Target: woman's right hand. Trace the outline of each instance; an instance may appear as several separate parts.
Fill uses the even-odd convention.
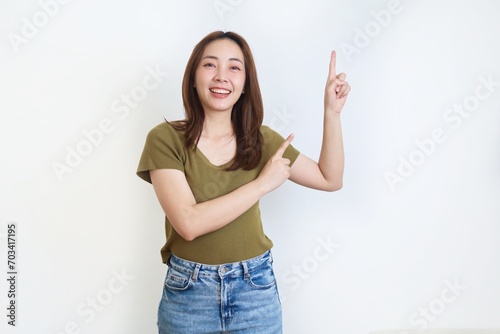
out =
[[[290,176],[290,160],[282,157],[285,151],[292,141],[295,135],[290,134],[286,139],[279,147],[273,156],[269,160],[261,171],[259,175],[256,180],[259,184],[261,188],[266,193],[270,192],[277,188],[285,182]]]

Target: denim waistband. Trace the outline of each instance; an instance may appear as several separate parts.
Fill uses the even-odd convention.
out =
[[[264,253],[256,257],[246,260],[237,262],[214,265],[200,263],[194,262],[180,258],[172,254],[168,262],[168,265],[177,270],[190,274],[192,279],[195,280],[199,276],[208,276],[241,277],[241,276],[248,277],[251,272],[260,268],[265,265],[272,263],[272,256],[269,250]]]

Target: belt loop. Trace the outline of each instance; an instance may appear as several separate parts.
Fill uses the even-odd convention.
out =
[[[196,282],[197,280],[198,275],[201,265],[200,263],[197,263],[191,276],[191,280],[192,278],[193,282]]]
[[[244,275],[244,280],[246,280],[250,278],[250,275],[248,270],[248,266],[246,262],[247,261],[242,261],[241,263],[243,267]]]

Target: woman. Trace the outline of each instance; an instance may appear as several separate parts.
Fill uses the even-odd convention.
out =
[[[272,243],[263,232],[258,203],[260,198],[278,187],[288,179],[307,187],[334,192],[342,187],[344,162],[340,115],[350,89],[343,73],[335,75],[335,52],[332,53],[324,103],[324,130],[322,148],[318,163],[301,154],[291,145],[293,134],[285,140],[270,128],[263,126],[263,105],[252,53],[246,41],[240,35],[230,32],[213,32],[200,41],[195,47],[188,62],[183,79],[182,90],[186,120],[163,123],[152,129],[148,135],[137,173],[143,179],[152,183],[159,202],[166,215],[165,227],[167,240],[161,251],[163,262],[169,264],[158,314],[159,333],[276,333],[282,333],[281,307],[272,266],[271,248]]]

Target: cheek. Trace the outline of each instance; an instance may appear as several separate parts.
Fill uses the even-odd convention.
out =
[[[238,90],[244,90],[245,84],[245,78],[239,78],[235,81],[236,83],[236,85],[234,86],[238,87]]]
[[[201,84],[206,81],[207,74],[205,70],[204,72],[202,68],[200,69],[199,69],[195,72],[194,81],[195,84]]]
[[[203,80],[202,76],[198,74],[196,74],[194,78],[194,83],[197,85],[202,84]]]

